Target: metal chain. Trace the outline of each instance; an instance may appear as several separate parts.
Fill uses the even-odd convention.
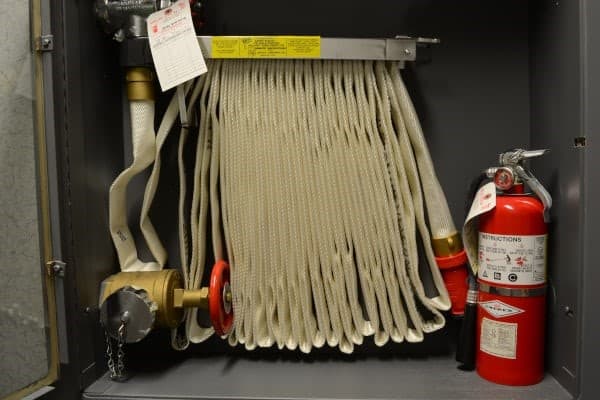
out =
[[[124,349],[126,330],[126,322],[122,322],[118,330],[118,337],[116,341],[117,347],[116,360],[113,349],[113,340],[109,334],[105,331],[106,343],[106,352],[108,369],[112,380],[121,381],[125,380],[125,373],[124,375],[125,367],[124,360],[125,356]]]
[[[110,336],[107,331],[105,331],[106,345],[106,349],[107,363],[110,375],[110,378],[113,379],[116,377],[116,372],[113,357],[112,344],[112,340]]]
[[[119,337],[117,343],[118,348],[117,353],[117,364],[116,369],[117,375],[117,379],[123,379],[125,366],[124,365],[124,356],[125,356],[123,348],[125,341],[126,322],[124,320],[119,328],[118,333]]]

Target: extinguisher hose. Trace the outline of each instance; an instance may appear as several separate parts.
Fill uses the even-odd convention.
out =
[[[457,343],[456,360],[461,364],[460,368],[466,370],[473,370],[475,367],[475,342],[477,314],[477,307],[478,287],[476,278],[473,274],[471,268],[467,268],[469,274],[467,299],[465,307],[464,315]],[[465,207],[465,214],[468,215],[471,205],[480,186],[488,179],[486,173],[482,173],[473,179],[469,187],[467,199]]]
[[[477,282],[471,271],[469,273],[469,286],[463,319],[457,344],[456,359],[461,364],[460,368],[466,370],[473,370],[475,366],[475,343],[477,312],[477,301],[478,293]]]

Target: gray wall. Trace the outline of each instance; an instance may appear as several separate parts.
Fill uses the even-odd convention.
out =
[[[552,147],[552,156],[533,164],[536,173],[551,189],[554,199],[550,268],[553,286],[549,319],[550,334],[548,363],[551,372],[571,391],[575,390],[578,373],[579,304],[582,260],[580,247],[582,214],[581,152],[572,148],[572,138],[580,133],[580,72],[579,63],[580,1],[533,1],[511,0],[501,2],[426,0],[352,2],[337,0],[300,2],[223,0],[206,2],[214,18],[208,21],[209,34],[320,34],[324,36],[388,37],[403,34],[440,37],[443,43],[430,50],[431,57],[409,66],[403,73],[422,121],[434,160],[457,224],[461,225],[464,215],[464,201],[468,182],[480,169],[495,164],[497,152],[516,147]],[[76,5],[64,0],[61,17],[66,21],[58,35],[68,53],[56,70],[64,76],[59,93],[65,93],[57,127],[62,139],[64,179],[70,190],[64,194],[64,219],[70,223],[64,250],[74,271],[71,277],[70,306],[73,320],[83,333],[71,333],[81,363],[78,367],[90,380],[97,359],[97,370],[102,368],[101,352],[94,353],[92,336],[98,332],[97,317],[93,310],[100,280],[117,266],[108,237],[106,214],[106,193],[111,180],[122,166],[120,107],[118,70],[113,46],[98,33],[87,3]],[[561,312],[565,305],[575,307],[574,319]],[[91,313],[83,312],[89,305]]]
[[[581,318],[579,304],[582,282],[582,244],[583,232],[582,228],[584,179],[582,173],[582,162],[586,148],[574,148],[574,138],[582,134],[581,121],[582,109],[581,94],[582,82],[579,45],[581,24],[580,17],[580,4],[576,2],[557,2],[537,1],[536,13],[532,15],[531,30],[532,146],[536,148],[549,148],[552,152],[533,163],[534,172],[550,191],[554,200],[549,236],[549,292],[546,354],[548,369],[572,393],[576,393],[579,376],[578,344],[580,335],[578,325]]]
[[[597,110],[600,103],[600,59],[598,51],[600,47],[600,27],[597,22],[600,17],[600,4],[596,1],[588,0],[582,2],[584,21],[582,28],[585,40],[581,47],[584,62],[582,83],[584,89],[583,98],[584,102],[582,134],[586,136],[588,144],[583,162],[584,179],[587,184],[582,192],[584,212],[581,219],[584,230],[584,236],[582,242],[584,266],[582,273],[585,277],[581,283],[581,299],[579,312],[580,334],[577,341],[582,351],[580,361],[581,372],[578,377],[581,387],[581,399],[592,399],[598,397],[598,362],[600,358],[600,347],[597,343],[600,329],[600,314],[597,309],[600,302],[600,292],[598,288],[600,277],[597,254],[597,241],[600,234],[599,222],[600,218],[600,191],[598,187],[600,180],[600,153],[597,146],[600,141],[600,114]]]

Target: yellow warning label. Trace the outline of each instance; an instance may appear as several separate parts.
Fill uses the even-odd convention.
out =
[[[259,58],[266,59],[289,58],[319,58],[321,53],[321,38],[317,36],[217,36],[212,38],[212,50],[211,54],[212,58]]]

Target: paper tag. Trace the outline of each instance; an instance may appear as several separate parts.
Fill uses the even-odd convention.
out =
[[[499,357],[509,359],[516,359],[518,324],[495,321],[484,317],[481,324],[480,345],[480,350],[486,353]]]
[[[185,0],[180,0],[169,7],[151,14],[147,19],[147,26],[149,43],[157,74],[162,91],[167,90],[207,72],[207,69],[194,29],[189,2]]]
[[[299,58],[319,58],[321,53],[321,38],[318,36],[226,36],[220,37],[216,36],[212,38],[211,56],[214,58],[252,58],[256,59]]]
[[[495,208],[496,204],[496,188],[494,182],[489,182],[481,187],[478,191],[475,197],[464,224],[462,232],[463,245],[473,272],[474,276],[477,276],[479,266],[478,253],[478,244],[477,217]]]

